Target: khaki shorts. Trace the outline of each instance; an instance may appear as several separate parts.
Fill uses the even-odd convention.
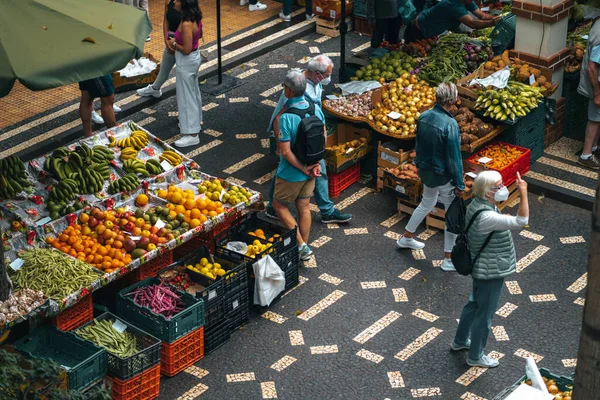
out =
[[[315,188],[315,179],[313,178],[305,181],[295,182],[289,182],[277,177],[275,185],[274,197],[280,202],[284,204],[293,204],[298,199],[310,198]]]
[[[600,122],[600,108],[596,107],[595,103],[593,98],[589,100],[588,107],[588,120],[595,122]]]

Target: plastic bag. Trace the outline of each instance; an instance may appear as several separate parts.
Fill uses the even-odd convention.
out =
[[[526,374],[528,378],[532,380],[532,387],[533,387],[541,391],[545,394],[549,393],[541,375],[535,361],[532,357],[526,357]]]
[[[414,7],[413,2],[409,0],[406,0],[400,4],[399,7],[398,12],[401,16],[404,23],[404,25],[408,25],[409,22],[412,21],[417,14],[416,8]]]
[[[263,306],[269,306],[274,299],[285,289],[285,274],[269,254],[253,264],[253,268],[255,277],[254,303]]]
[[[470,85],[476,84],[480,84],[482,86],[486,87],[491,85],[497,88],[502,89],[506,87],[508,83],[510,76],[510,67],[506,67],[498,71],[487,77],[482,79],[473,79],[470,83]]]
[[[461,196],[456,196],[446,212],[445,220],[446,226],[446,230],[452,233],[459,234],[464,231],[465,224],[466,206],[464,201]]]
[[[337,85],[342,91],[343,97],[351,94],[361,94],[365,92],[379,88],[383,85],[376,81],[352,81],[350,82]]]
[[[226,244],[226,249],[242,254],[246,254],[248,250],[248,246],[245,242],[237,241],[231,241]]]

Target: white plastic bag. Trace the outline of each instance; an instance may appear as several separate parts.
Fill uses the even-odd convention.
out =
[[[263,306],[269,306],[274,299],[285,289],[285,274],[269,254],[254,263],[253,267],[255,279],[254,303]]]
[[[242,254],[246,254],[248,250],[248,246],[245,242],[237,241],[231,241],[226,244],[226,249]]]
[[[528,378],[532,380],[532,387],[533,387],[541,391],[545,394],[549,393],[541,375],[535,361],[532,357],[526,357],[526,374]]]

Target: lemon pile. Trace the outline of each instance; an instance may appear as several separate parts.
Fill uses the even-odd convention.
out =
[[[266,250],[270,250],[267,253],[263,254],[263,256],[272,252],[272,243],[263,244],[258,240],[254,240],[252,244],[253,245],[248,245],[248,250],[245,255],[249,257],[254,259],[256,255],[258,255],[266,251]]]
[[[187,265],[186,268],[203,275],[211,279],[217,279],[218,276],[223,276],[226,272],[219,263],[211,264],[207,258],[201,258],[200,262],[194,265]]]

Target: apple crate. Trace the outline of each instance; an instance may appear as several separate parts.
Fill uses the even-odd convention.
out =
[[[153,278],[148,278],[129,287],[119,292],[117,299],[117,315],[132,323],[144,329],[150,334],[167,343],[171,343],[188,333],[204,325],[204,304],[202,300],[196,298],[190,294],[179,290],[175,290],[179,295],[185,306],[184,310],[173,316],[168,318],[161,314],[157,314],[146,307],[139,306],[128,293],[140,288],[147,286],[161,284],[160,280]]]
[[[126,326],[126,331],[135,336],[137,352],[130,357],[122,358],[107,351],[108,367],[108,376],[114,378],[125,381],[154,366],[160,364],[160,340],[111,313],[107,312],[95,318],[92,322],[91,322],[74,331],[76,335],[78,330],[83,328],[98,321],[108,320],[114,322],[119,321]]]
[[[43,325],[35,330],[25,337],[17,341],[14,345],[16,350],[32,359],[41,358],[50,359],[67,369],[68,388],[72,390],[81,390],[105,376],[107,371],[107,354],[106,350],[75,335],[71,332],[63,332],[50,325]]]
[[[204,357],[204,327],[200,327],[177,340],[172,343],[163,343],[161,350],[161,365],[160,370],[162,374],[171,377],[176,375],[197,362]]]
[[[52,319],[53,324],[61,331],[70,331],[92,320],[93,318],[93,306],[92,295],[87,295],[81,299],[74,305],[61,312]]]
[[[524,176],[529,171],[530,167],[530,160],[531,150],[526,148],[515,145],[502,142],[494,142],[489,145],[500,145],[514,147],[519,150],[522,154],[516,159],[508,165],[500,169],[489,168],[484,164],[477,163],[477,160],[481,158],[479,152],[471,156],[464,161],[464,168],[465,172],[473,172],[477,174],[482,171],[491,169],[499,172],[502,176],[504,185],[508,187],[510,185],[515,181],[517,172]]]
[[[150,400],[158,397],[160,392],[160,365],[156,365],[127,380],[122,380],[112,377],[108,377],[112,386],[112,400]]]

